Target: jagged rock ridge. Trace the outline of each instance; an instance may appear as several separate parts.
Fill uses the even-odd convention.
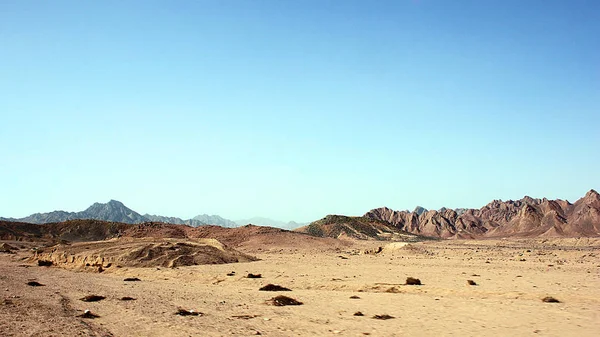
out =
[[[446,238],[464,238],[516,236],[531,237],[535,236],[548,237],[600,236],[600,195],[594,190],[590,190],[585,196],[573,204],[565,200],[536,199],[526,196],[518,201],[507,201],[495,200],[480,209],[466,209],[455,210],[443,208],[439,211],[432,210],[421,213],[404,211],[395,211],[386,207],[374,209],[366,213],[364,217],[385,221],[400,229],[411,233]]]

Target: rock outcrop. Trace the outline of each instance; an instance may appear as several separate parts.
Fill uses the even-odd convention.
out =
[[[594,190],[590,190],[585,196],[573,204],[565,200],[553,200],[532,198],[527,196],[517,201],[507,201],[495,200],[479,209],[463,209],[455,210],[443,208],[438,211],[425,211],[420,214],[418,212],[396,211],[386,207],[374,209],[366,213],[364,217],[387,222],[400,230],[416,234],[445,238],[466,238],[518,236],[525,237],[563,237],[600,236],[600,195]]]

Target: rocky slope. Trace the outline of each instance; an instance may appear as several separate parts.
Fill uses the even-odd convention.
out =
[[[60,266],[65,268],[92,271],[101,271],[124,267],[167,267],[172,268],[181,266],[231,263],[256,261],[256,258],[239,252],[222,244],[218,241],[213,239],[183,239],[161,238],[121,238],[103,241],[81,242],[70,244],[59,244],[51,247],[38,249],[30,260],[50,261],[54,265]]]
[[[600,236],[600,195],[594,190],[590,190],[584,197],[572,204],[565,200],[536,199],[527,196],[517,201],[507,201],[495,200],[480,209],[455,210],[449,209],[442,209],[438,211],[426,211],[420,214],[416,212],[396,211],[385,207],[374,209],[366,213],[364,217],[387,222],[397,228],[411,233],[444,238],[466,238],[518,236],[523,237],[561,237]]]
[[[338,215],[329,215],[324,218],[316,221],[306,226],[296,229],[295,231],[312,235],[312,236],[323,237],[340,238],[347,237],[366,240],[370,239],[381,240],[404,241],[416,241],[425,239],[423,236],[406,232],[391,224],[385,221],[366,217],[353,217]]]

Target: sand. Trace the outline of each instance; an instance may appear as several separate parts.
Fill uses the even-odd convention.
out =
[[[385,246],[385,242],[361,242],[330,249],[246,247],[240,250],[262,259],[254,262],[167,268],[137,268],[129,267],[107,270],[102,273],[70,270],[58,267],[41,267],[22,259],[32,254],[27,250],[19,250],[16,254],[0,253],[0,336],[248,336],[260,334],[264,336],[522,336],[600,336],[600,244],[597,238],[555,240],[437,241],[404,245],[396,244],[386,247],[379,254],[362,254],[364,250]],[[272,306],[268,300],[278,295],[290,296],[304,304],[296,306]],[[270,292],[257,290],[270,282],[292,289],[288,292]],[[99,295],[107,298],[97,302],[84,302],[78,299],[88,295]],[[203,313],[196,316],[180,316],[175,314],[179,308]],[[407,277],[420,278],[422,286],[404,286]],[[94,319],[78,318],[86,309],[101,317]],[[541,298],[553,296],[561,303],[544,303]],[[46,286],[35,287],[25,285],[32,279]],[[385,320],[373,319],[374,315],[388,315],[394,318]],[[139,282],[123,282],[125,277],[138,277]],[[262,278],[246,278],[247,273],[262,274]],[[119,300],[125,296],[136,298],[129,301]],[[476,286],[468,285],[467,280],[476,281]],[[358,310],[365,316],[353,316]]]

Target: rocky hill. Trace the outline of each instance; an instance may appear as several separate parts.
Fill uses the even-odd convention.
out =
[[[295,231],[312,235],[312,236],[323,237],[340,238],[347,237],[366,240],[370,239],[381,240],[406,241],[416,241],[426,239],[422,236],[406,232],[385,221],[367,217],[353,217],[338,215],[329,215],[324,218],[316,221],[306,226],[296,229]]]
[[[195,227],[183,225],[150,222],[139,224],[131,224],[93,220],[76,219],[58,223],[37,224],[13,222],[0,220],[0,240],[42,243],[47,246],[59,243],[67,244],[79,242],[99,241],[123,238],[150,238],[161,239],[165,238],[182,239],[215,239],[228,246],[242,248],[246,251],[253,251],[257,252],[272,249],[292,249],[299,248],[333,250],[348,246],[348,242],[327,238],[316,237],[302,233],[275,228],[249,225],[233,228],[228,228],[210,225]]]
[[[600,236],[600,195],[594,190],[590,190],[585,196],[572,204],[565,200],[536,199],[527,196],[517,201],[507,201],[495,200],[480,209],[463,209],[457,210],[447,209],[421,212],[395,211],[386,207],[374,209],[366,213],[364,217],[376,220],[384,221],[401,230],[416,234],[446,238],[506,237],[510,236],[527,237],[561,237]]]

